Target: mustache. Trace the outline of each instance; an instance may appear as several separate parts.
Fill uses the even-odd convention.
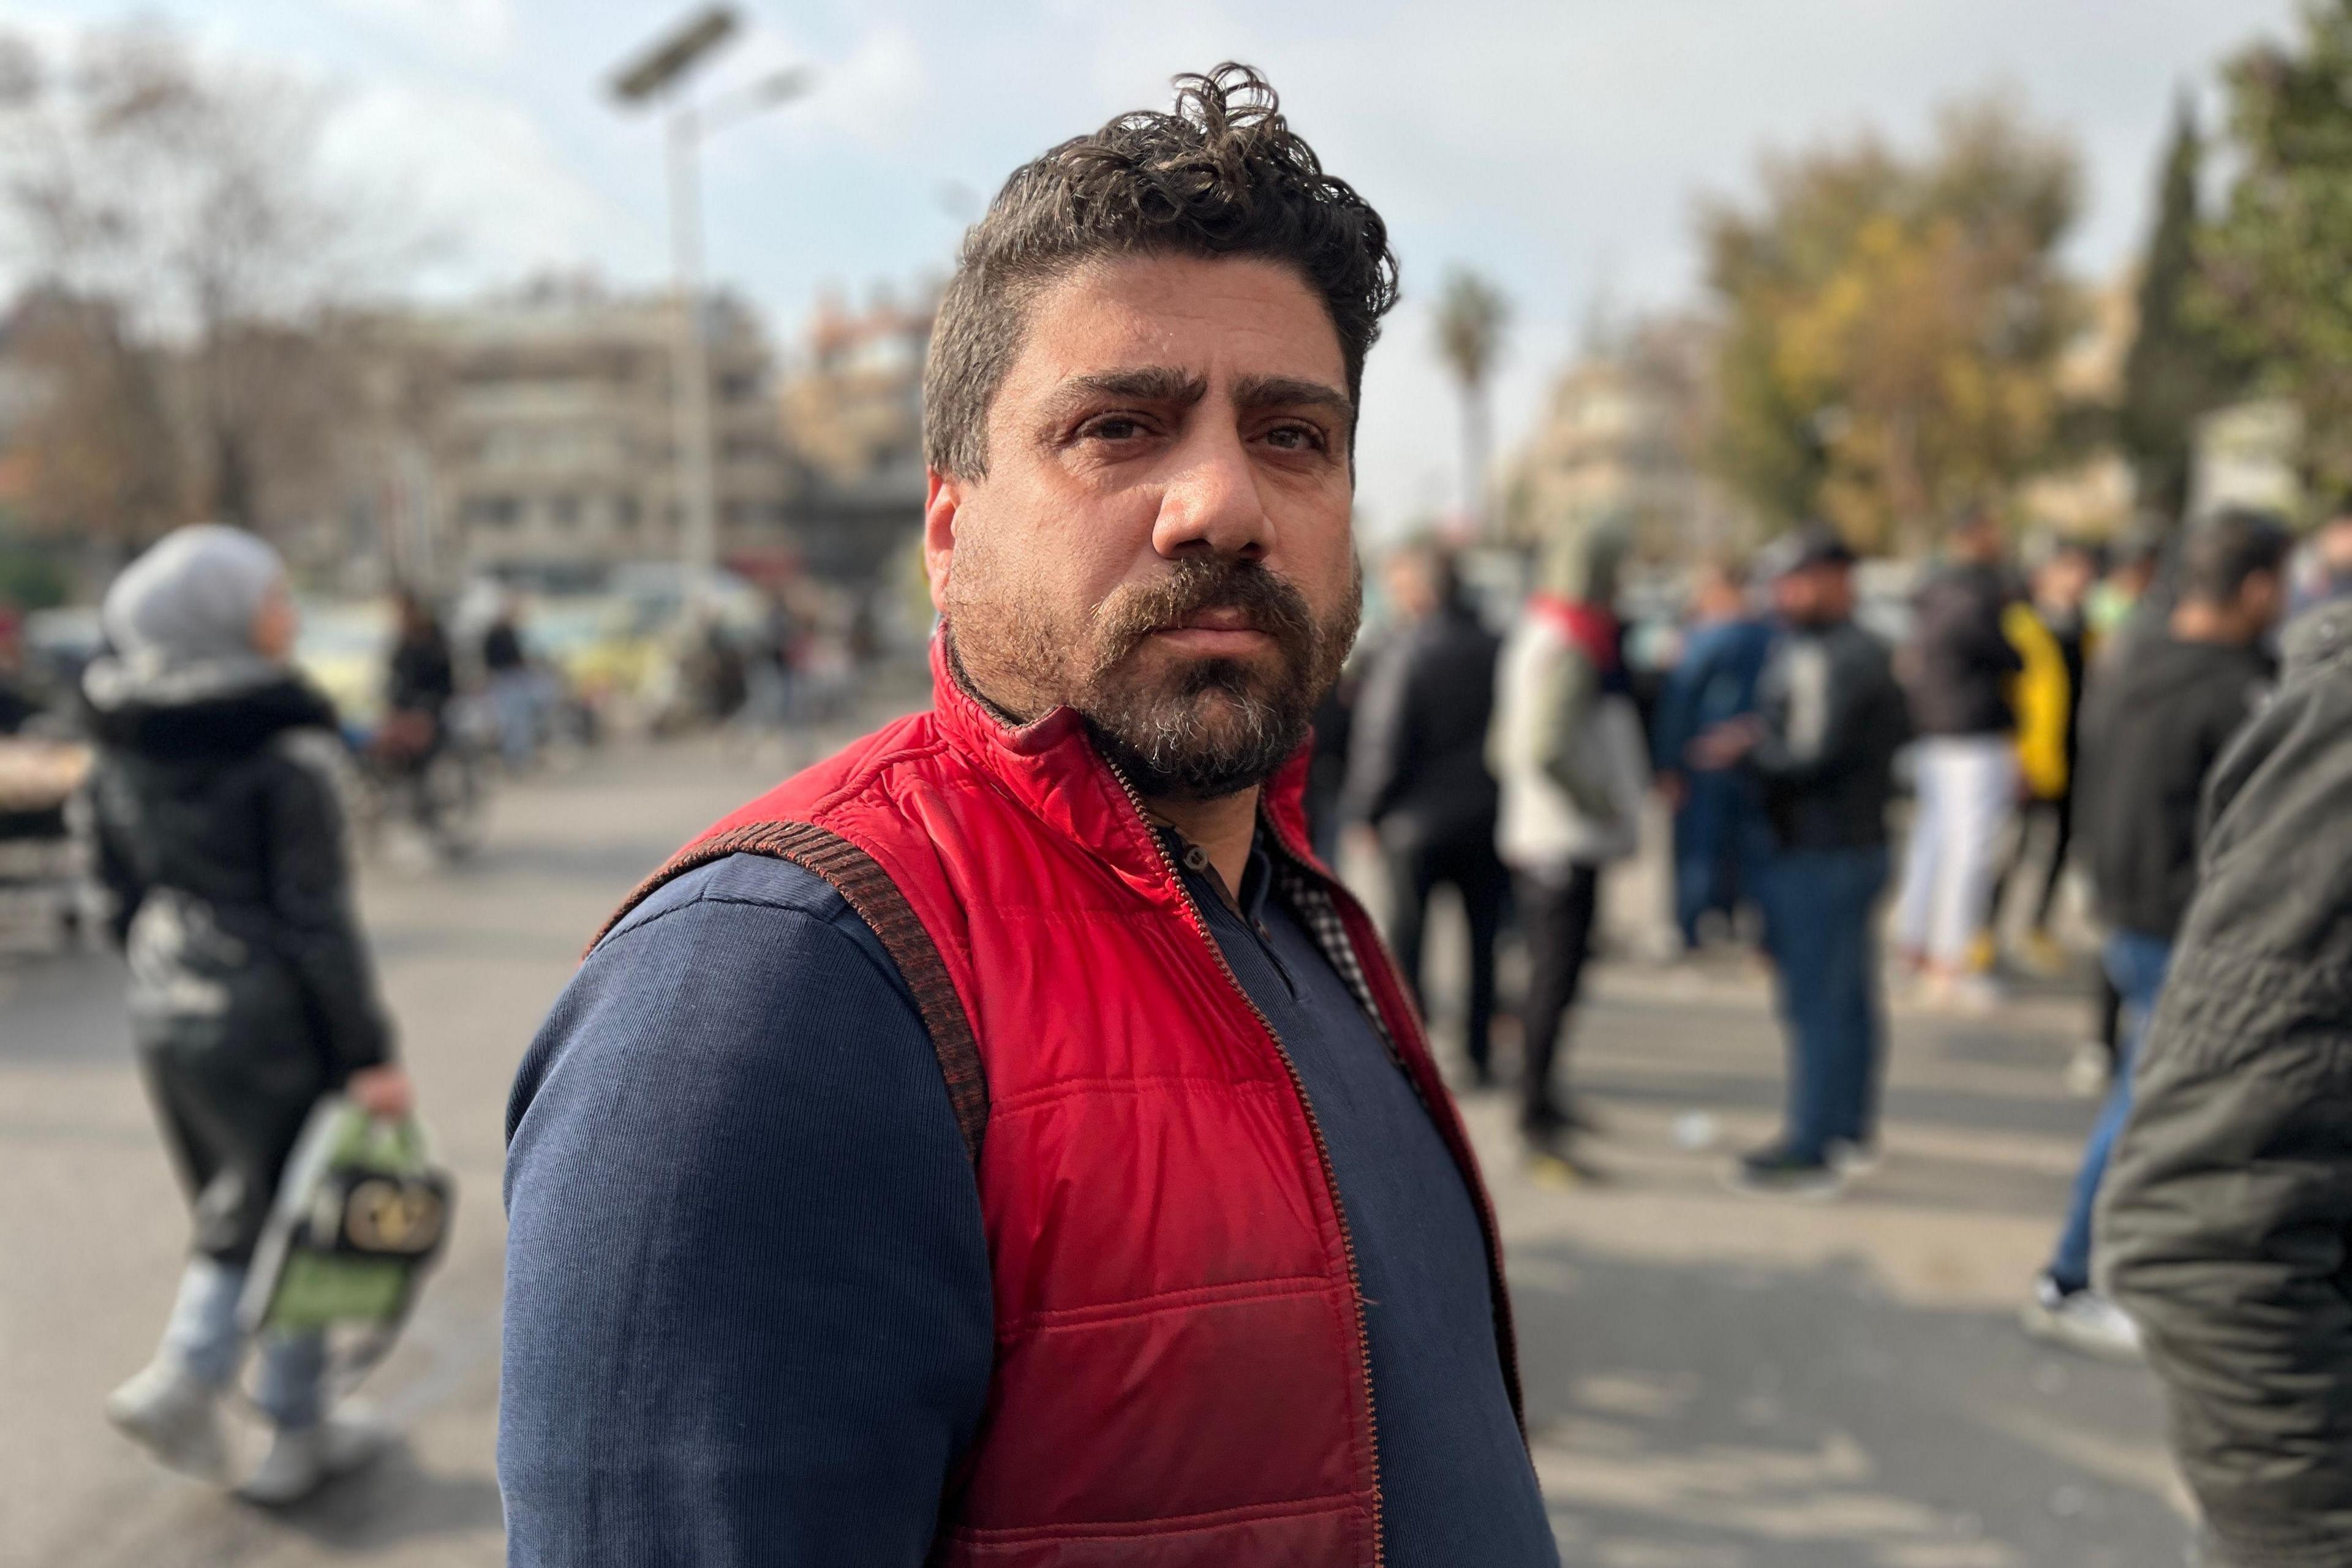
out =
[[[1098,644],[1106,668],[1126,658],[1153,634],[1179,627],[1189,617],[1211,610],[1239,611],[1248,627],[1271,637],[1282,647],[1294,653],[1313,647],[1318,626],[1305,597],[1291,582],[1259,565],[1229,558],[1189,557],[1177,562],[1168,574],[1153,582],[1124,587],[1108,598],[1097,613]]]

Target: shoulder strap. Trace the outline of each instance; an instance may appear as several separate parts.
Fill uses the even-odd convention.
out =
[[[791,862],[827,880],[877,935],[911,992],[933,1046],[969,1157],[977,1167],[989,1114],[988,1090],[975,1037],[949,973],[930,936],[901,890],[873,858],[845,838],[807,822],[769,822],[746,825],[688,846],[635,888],[598,932],[591,949],[649,895],[671,879],[698,867],[737,854],[761,855]]]

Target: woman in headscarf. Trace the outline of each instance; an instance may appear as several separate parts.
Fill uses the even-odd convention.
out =
[[[156,1358],[108,1400],[109,1418],[166,1465],[222,1479],[228,1463],[217,1408],[245,1354],[236,1307],[283,1166],[315,1102],[339,1091],[381,1117],[404,1116],[412,1103],[353,911],[331,761],[337,744],[331,705],[287,663],[298,624],[280,560],[263,541],[232,527],[194,524],[166,536],[120,574],[101,606],[110,652],[88,670],[83,687],[100,756],[93,781],[101,871],[116,900],[114,929],[130,962],[129,1003],[138,1053],[167,1145],[193,1198],[194,1249]],[[290,1503],[380,1446],[359,1426],[328,1418],[322,1341],[308,1335],[264,1338],[255,1400],[277,1432],[267,1458],[239,1490],[255,1502]]]

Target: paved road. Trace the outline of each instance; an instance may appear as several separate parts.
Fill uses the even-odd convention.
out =
[[[1598,1152],[1617,1180],[1567,1194],[1528,1184],[1511,1157],[1502,1102],[1470,1101],[1509,1236],[1534,1443],[1568,1563],[1615,1568],[2129,1568],[2182,1561],[2187,1532],[2145,1374],[2042,1352],[2017,1335],[2011,1311],[2048,1241],[2088,1110],[2057,1089],[2070,1010],[2028,1007],[1995,1022],[1899,1017],[1886,1168],[1836,1205],[1779,1205],[1729,1196],[1715,1179],[1726,1152],[1765,1135],[1779,1090],[1779,1048],[1756,976],[1735,964],[1690,974],[1622,963],[1603,967],[1580,1034],[1578,1069],[1611,1119]],[[0,958],[0,1552],[6,1568],[189,1568],[216,1564],[495,1564],[500,1518],[493,1469],[502,1100],[515,1060],[588,931],[641,871],[774,771],[704,747],[612,755],[572,775],[503,793],[482,860],[458,871],[372,870],[363,891],[368,921],[432,1121],[464,1187],[451,1253],[401,1351],[371,1388],[408,1435],[394,1460],[286,1517],[264,1517],[152,1468],[102,1426],[98,1401],[149,1352],[174,1277],[185,1224],[122,1042],[119,972],[110,958]],[[1683,1148],[1675,1126],[1694,1108],[1715,1116],[1717,1147]]]

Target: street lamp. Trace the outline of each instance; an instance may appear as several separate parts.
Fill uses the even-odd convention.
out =
[[[674,279],[674,414],[677,458],[677,488],[682,504],[681,553],[687,605],[693,610],[705,603],[718,560],[714,444],[705,326],[701,306],[702,242],[698,153],[710,133],[806,94],[814,86],[814,72],[802,67],[782,68],[698,107],[684,95],[688,76],[739,31],[740,16],[730,6],[712,5],[697,14],[617,69],[608,85],[615,101],[628,109],[660,101],[667,106],[666,163]]]

